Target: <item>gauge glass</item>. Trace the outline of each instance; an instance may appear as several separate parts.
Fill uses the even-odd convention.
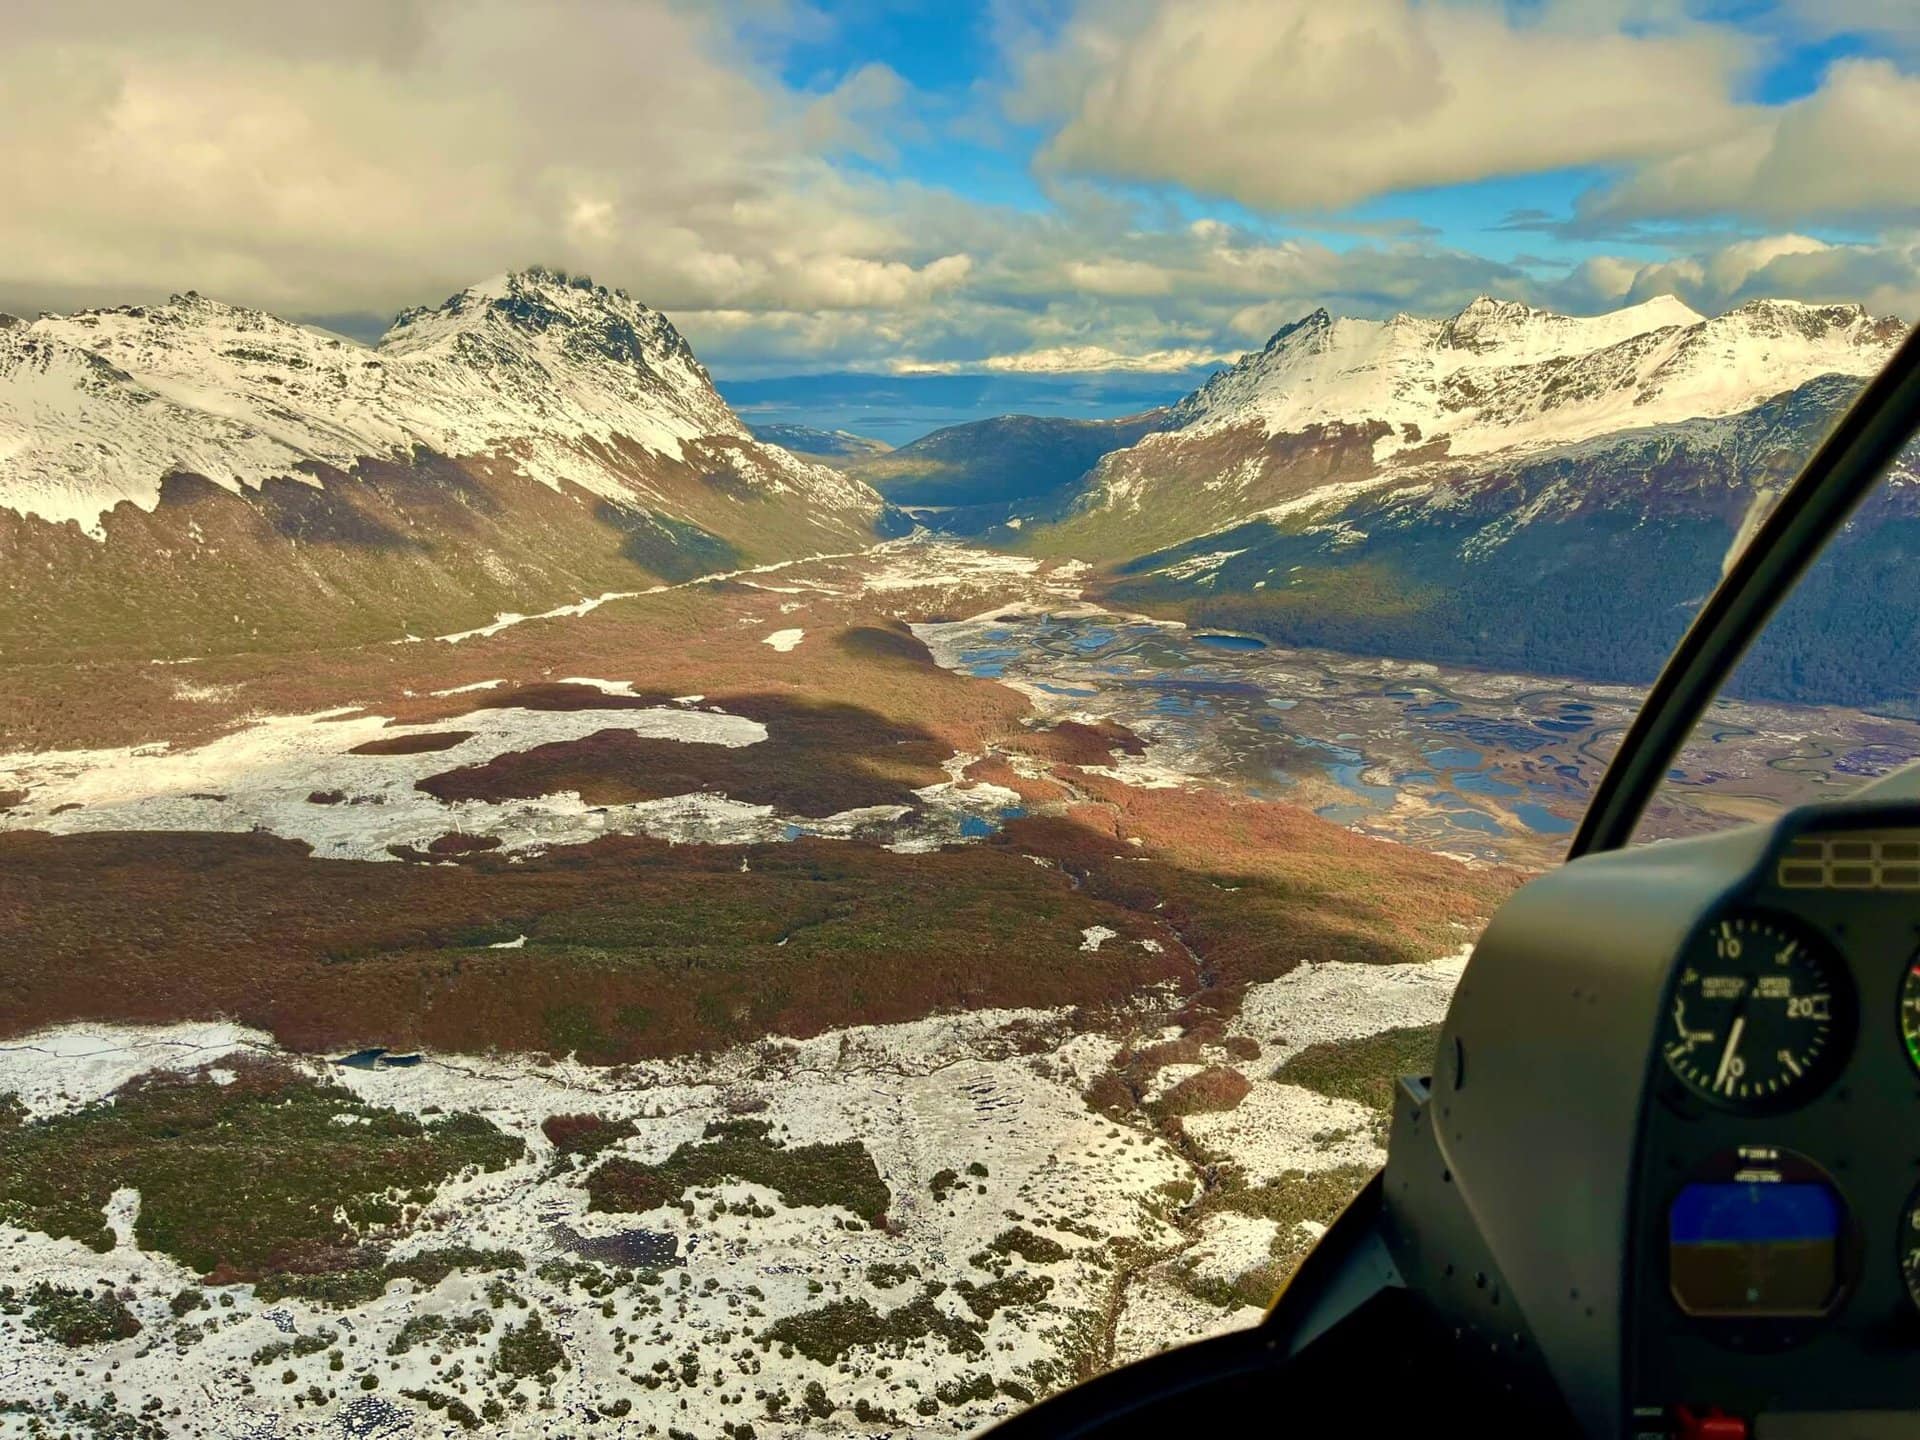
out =
[[[1811,1097],[1842,1057],[1843,1018],[1847,1013],[1843,962],[1831,946],[1802,924],[1782,916],[1748,913],[1729,916],[1698,935],[1682,957],[1664,1025],[1662,1047],[1668,1066],[1684,1087],[1706,1100],[1734,1109],[1765,1109]]]
[[[1916,1070],[1920,1070],[1920,954],[1910,962],[1902,983],[1899,1014],[1901,1034],[1909,1058]]]
[[[1898,1251],[1903,1279],[1908,1293],[1916,1306],[1920,1306],[1920,1191],[1916,1191],[1910,1199],[1902,1220]]]
[[[1669,1281],[1676,1304],[1689,1315],[1742,1319],[1805,1317],[1829,1313],[1844,1289],[1846,1203],[1825,1173],[1802,1157],[1785,1152],[1749,1148],[1719,1163],[1680,1190],[1669,1208]]]

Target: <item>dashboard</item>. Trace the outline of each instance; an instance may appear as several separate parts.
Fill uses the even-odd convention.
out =
[[[1432,1078],[1402,1081],[1383,1181],[1381,1232],[1399,1279],[1436,1320],[1434,1331],[1498,1393],[1573,1419],[1575,1431],[1603,1440],[1920,1436],[1920,767],[1844,803],[1794,810],[1770,825],[1592,855],[1534,880],[1504,906],[1478,944],[1440,1033]]]
[[[1913,1403],[1920,1362],[1920,820],[1891,826],[1883,812],[1815,813],[1782,827],[1753,871],[1712,899],[1671,964],[1646,1093],[1634,1199],[1629,1382],[1635,1413],[1647,1422],[1679,1411],[1760,1417],[1784,1404],[1803,1416],[1900,1410]]]

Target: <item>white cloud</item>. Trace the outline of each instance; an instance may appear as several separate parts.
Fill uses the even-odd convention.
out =
[[[292,11],[214,0],[158,7],[76,0],[9,16],[0,55],[0,290],[50,297],[136,298],[186,287],[286,310],[392,312],[511,265],[539,260],[600,273],[661,305],[897,306],[965,281],[965,255],[921,248],[901,228],[882,185],[851,181],[821,156],[888,129],[878,122],[905,94],[900,78],[884,66],[864,66],[822,95],[787,91],[736,51],[712,7],[661,0],[564,0],[536,7],[503,0],[359,0]]]
[[[1059,120],[1043,159],[1061,170],[1175,184],[1267,208],[1334,208],[1385,192],[1578,165],[1618,164],[1668,156],[1741,131],[1744,111],[1728,98],[1749,50],[1730,30],[1679,23],[1621,31],[1605,8],[1562,4],[1520,19],[1497,7],[1383,0],[1086,0],[1058,44],[1029,58],[1014,106],[1026,118]]]
[[[1092,294],[1116,296],[1136,296],[1166,294],[1172,287],[1172,278],[1167,271],[1149,262],[1115,258],[1092,260],[1069,260],[1064,269],[1064,279],[1073,289]]]
[[[1729,214],[1792,223],[1815,217],[1920,215],[1920,76],[1904,74],[1884,58],[1836,61],[1815,93],[1776,109],[1750,112],[1743,127],[1717,141],[1651,164],[1582,205],[1585,217],[1607,219]]]
[[[1905,239],[1848,248],[1808,239],[1793,219],[1767,225],[1768,236],[1664,262],[1602,257],[1567,275],[1463,252],[1385,225],[1335,247],[1058,173],[1046,177],[1044,208],[998,207],[891,176],[922,115],[948,113],[883,64],[867,64],[797,90],[778,78],[781,44],[851,30],[808,0],[332,0],[327,6],[263,7],[245,0],[73,0],[42,7],[0,1],[0,310],[122,302],[188,289],[377,332],[379,318],[515,265],[541,261],[592,274],[670,312],[708,362],[736,374],[823,368],[1176,369],[1252,346],[1318,304],[1347,314],[1446,313],[1482,292],[1593,309],[1665,283],[1702,308],[1757,288],[1912,312],[1916,251]],[[1688,185],[1676,169],[1689,147],[1747,146],[1744,188],[1858,184],[1815,172],[1842,103],[1887,119],[1875,153],[1905,183],[1899,102],[1913,82],[1872,66],[1836,67],[1828,99],[1783,117],[1725,100],[1742,45],[1668,14],[1668,0],[1563,1],[1525,23],[1483,6],[1406,0],[1003,0],[992,22],[1030,61],[1021,79],[1030,117],[1051,115],[1077,166],[1301,204],[1582,155],[1640,163],[1646,184]]]
[[[1837,244],[1798,234],[1784,233],[1732,241],[1716,248],[1649,262],[1606,256],[1590,259],[1548,290],[1549,298],[1571,309],[1603,309],[1673,293],[1701,312],[1716,313],[1753,299],[1784,297],[1829,303],[1860,302],[1876,315],[1897,315],[1911,322],[1920,317],[1920,233],[1896,233],[1868,243]]]
[[[1023,374],[1140,372],[1144,373],[1176,373],[1232,361],[1238,353],[1214,348],[1185,347],[1130,354],[1093,344],[1038,348],[966,361],[901,361],[891,367],[896,374],[948,374],[977,372]]]

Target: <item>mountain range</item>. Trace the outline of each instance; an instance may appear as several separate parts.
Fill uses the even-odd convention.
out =
[[[165,657],[346,645],[455,632],[510,614],[813,554],[855,550],[917,522],[1009,548],[1092,561],[1109,602],[1305,645],[1632,682],[1648,681],[1733,552],[1867,376],[1884,364],[1905,326],[1857,307],[1762,300],[1707,318],[1669,296],[1586,318],[1484,297],[1444,318],[1341,319],[1315,309],[1171,406],[1111,421],[1011,415],[945,428],[892,451],[844,432],[744,425],[667,318],[615,289],[534,267],[402,313],[375,347],[201,296],[0,324],[0,655],[27,662],[89,653]],[[1876,495],[1748,660],[1740,685],[1773,698],[1883,703],[1899,666],[1865,663],[1865,655],[1920,658],[1920,596],[1906,580],[1920,545],[1920,494],[1907,467]]]
[[[661,313],[586,279],[536,267],[469,287],[438,305],[404,311],[375,347],[188,292],[161,304],[0,321],[0,655],[16,660],[62,655],[74,648],[155,656],[352,643],[453,631],[491,618],[710,572],[867,545],[891,513],[869,486],[756,439],[722,399],[682,336]]]

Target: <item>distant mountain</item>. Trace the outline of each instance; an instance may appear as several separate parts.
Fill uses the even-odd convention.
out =
[[[845,430],[823,430],[801,425],[800,424],[750,424],[749,429],[755,438],[765,443],[778,445],[796,455],[840,467],[865,458],[888,453],[893,447],[883,441],[855,434]]]
[[[1164,408],[1117,419],[1082,420],[1012,414],[945,428],[854,467],[854,472],[892,502],[933,528],[961,534],[980,534],[999,526],[1056,518],[1079,493],[1080,483],[1105,454],[1130,446],[1167,423],[1170,412]]]
[[[1586,319],[1483,298],[1447,319],[1350,320],[1311,313],[1175,406],[1169,427],[1103,459],[1061,521],[1023,538],[1028,547],[1105,561],[1116,599],[1293,642],[1633,681],[1649,679],[1735,547],[1867,376],[1878,369],[1904,334],[1903,323],[1850,307],[1761,300],[1708,319],[1669,298]],[[1857,662],[1818,658],[1820,631],[1849,609],[1843,590],[1889,582],[1920,553],[1914,489],[1903,483],[1877,498],[1833,561],[1835,579],[1817,581],[1742,673],[1751,691],[1792,698],[1877,699],[1888,680],[1823,672]],[[1908,579],[1873,609],[1876,635],[1920,657],[1920,598]],[[1868,623],[1856,599],[1844,623]]]
[[[524,611],[718,569],[865,544],[885,507],[868,486],[756,440],[723,401],[682,337],[661,313],[587,280],[533,268],[468,288],[439,305],[405,311],[375,347],[190,293],[163,304],[54,315],[0,325],[0,650],[12,660],[92,648],[156,656],[396,638],[454,630],[509,610]]]

